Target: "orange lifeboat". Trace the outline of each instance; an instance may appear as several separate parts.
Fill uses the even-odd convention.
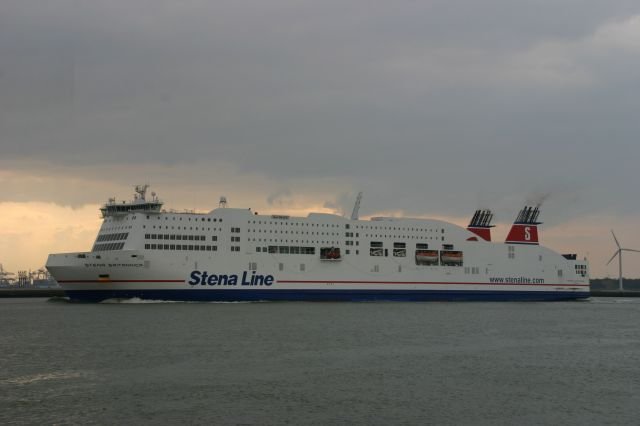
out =
[[[416,260],[416,264],[423,265],[437,265],[439,260],[438,255],[438,250],[417,250],[415,256]]]

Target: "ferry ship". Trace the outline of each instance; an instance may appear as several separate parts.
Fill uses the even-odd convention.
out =
[[[493,213],[489,210],[477,210],[467,228],[440,220],[387,217],[374,217],[368,220],[359,219],[358,214],[362,193],[358,195],[351,217],[312,212],[306,217],[258,214],[249,208],[229,208],[223,196],[218,208],[206,213],[166,211],[155,193],[148,197],[148,184],[135,187],[134,200],[120,203],[112,197],[101,209],[103,221],[91,251],[49,255],[46,267],[72,301],[98,302],[107,299],[135,298],[155,300],[189,301],[543,301],[589,298],[588,262],[572,254],[560,254],[539,244],[539,206],[526,206],[519,213],[504,243],[492,241]]]

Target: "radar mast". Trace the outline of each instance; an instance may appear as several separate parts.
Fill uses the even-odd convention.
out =
[[[353,210],[351,216],[351,220],[358,220],[359,216],[359,211],[362,198],[363,194],[362,190],[361,192],[358,193]]]

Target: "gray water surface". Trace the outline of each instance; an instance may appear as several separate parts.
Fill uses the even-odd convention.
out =
[[[0,424],[168,424],[183,423],[235,425],[364,424],[540,424],[567,425],[638,424],[640,420],[640,299],[594,299],[583,302],[519,303],[140,303],[71,304],[59,299],[0,299]]]

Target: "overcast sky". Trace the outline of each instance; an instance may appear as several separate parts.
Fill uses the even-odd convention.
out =
[[[603,266],[615,249],[608,230],[615,228],[626,246],[640,249],[638,169],[640,154],[640,5],[637,1],[567,0],[315,1],[293,0],[248,1],[144,0],[81,2],[74,0],[1,0],[0,9],[0,263],[13,270],[40,267],[51,250],[88,250],[98,227],[96,206],[110,196],[129,198],[134,183],[150,182],[170,207],[210,210],[224,193],[232,206],[306,214],[307,210],[350,211],[356,192],[364,190],[362,215],[390,214],[443,217],[463,224],[477,207],[493,208],[502,234],[524,203],[548,195],[543,211],[545,245],[590,256],[594,276],[617,275],[616,268]],[[640,259],[628,259],[627,275],[640,275]]]

